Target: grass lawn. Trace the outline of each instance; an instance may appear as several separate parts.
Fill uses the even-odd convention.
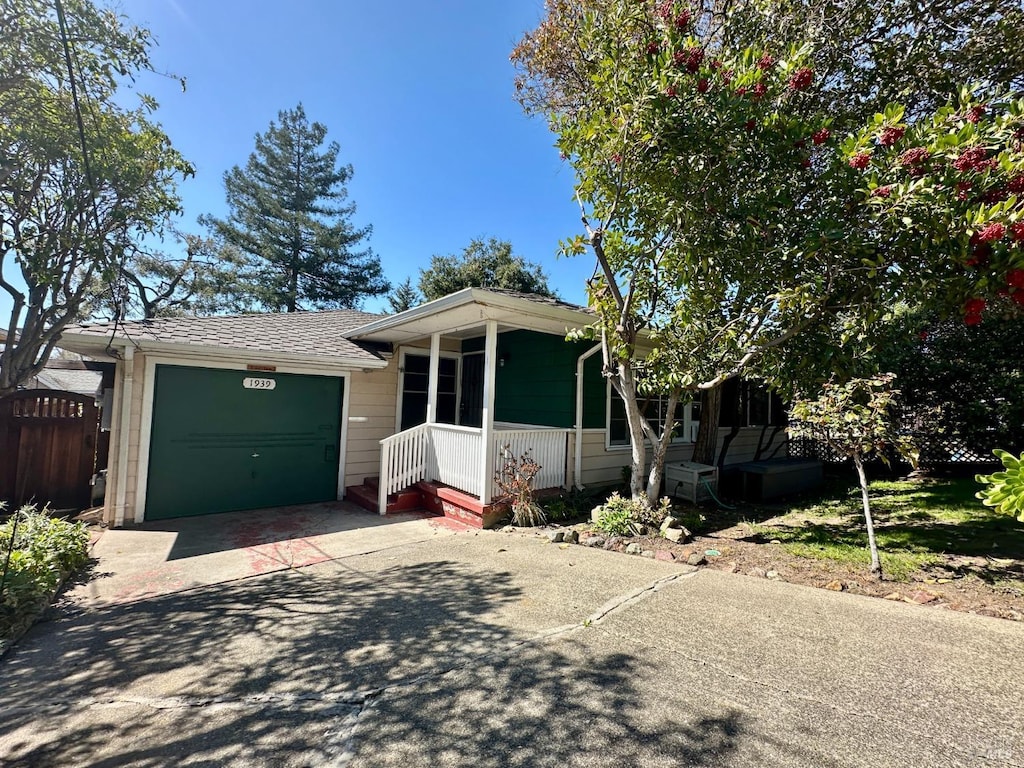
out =
[[[884,573],[889,580],[908,581],[915,573],[933,571],[950,579],[968,570],[990,584],[1024,592],[1024,523],[983,506],[974,496],[979,486],[971,479],[907,481],[873,481],[869,490]],[[767,541],[778,540],[789,554],[803,558],[830,560],[868,569],[869,557],[859,487],[854,483],[834,478],[814,499],[792,504],[779,516],[751,526],[755,537]]]

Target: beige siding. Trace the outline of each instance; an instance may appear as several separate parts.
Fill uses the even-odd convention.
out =
[[[396,419],[399,357],[397,353],[390,361],[386,369],[369,372],[355,372],[349,377],[348,408],[348,428],[345,463],[345,485],[360,485],[365,478],[379,475],[380,451],[379,441],[395,432]]]
[[[582,442],[583,455],[581,477],[584,486],[617,484],[622,480],[622,467],[630,465],[631,455],[629,448],[617,447],[606,449],[604,429],[584,430]],[[774,441],[769,443],[774,427],[750,427],[742,429],[730,445],[725,464],[728,465],[753,460],[757,453],[759,442],[762,446],[762,458],[767,458],[784,441],[784,432],[780,430],[775,436]],[[692,459],[693,445],[688,443],[670,445],[667,456],[668,462],[685,461]],[[724,440],[730,431],[727,427],[719,430],[718,450],[721,451]],[[783,444],[774,456],[786,456],[786,450]]]

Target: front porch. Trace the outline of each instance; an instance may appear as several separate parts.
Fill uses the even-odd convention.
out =
[[[521,310],[521,300],[506,308],[503,296],[483,297],[497,305],[484,304],[474,292],[453,295],[462,301],[448,306],[423,306],[370,324],[354,332],[353,338],[391,343],[398,369],[395,433],[380,440],[379,475],[347,489],[347,496],[368,509],[384,514],[416,507],[451,516],[476,525],[490,525],[505,512],[494,504],[500,501],[495,481],[509,455],[518,457],[528,453],[541,468],[533,483],[538,491],[567,488],[572,481],[573,448],[581,414],[577,358],[592,345],[564,341],[567,330],[579,323],[579,313],[560,306],[541,307],[533,317]]]
[[[528,452],[541,468],[534,480],[534,486],[540,493],[568,487],[571,429],[499,423],[494,424],[490,439],[490,450],[485,452],[484,429],[450,424],[426,423],[394,435],[381,441],[380,475],[346,491],[351,500],[370,510],[385,514],[422,509],[458,519],[468,524],[486,527],[500,519],[507,511],[497,500],[494,478],[500,474],[506,456],[519,457]],[[481,459],[487,455],[492,457],[491,471],[484,475]]]

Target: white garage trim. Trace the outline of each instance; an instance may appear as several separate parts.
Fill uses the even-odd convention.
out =
[[[141,523],[145,519],[155,386],[155,372],[157,364],[196,368],[246,371],[250,361],[180,359],[182,358],[146,355],[140,433],[134,522]],[[345,486],[345,471],[350,391],[350,373],[295,365],[277,365],[274,373],[321,376],[342,379],[342,397],[338,457],[338,471],[336,499],[342,499]]]

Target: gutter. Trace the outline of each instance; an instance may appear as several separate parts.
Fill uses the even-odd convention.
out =
[[[583,428],[583,388],[584,382],[583,377],[585,361],[602,349],[601,344],[597,344],[579,356],[576,367],[576,416],[574,450],[574,485],[578,488],[583,489],[581,481],[582,465],[582,453],[581,448]]]

